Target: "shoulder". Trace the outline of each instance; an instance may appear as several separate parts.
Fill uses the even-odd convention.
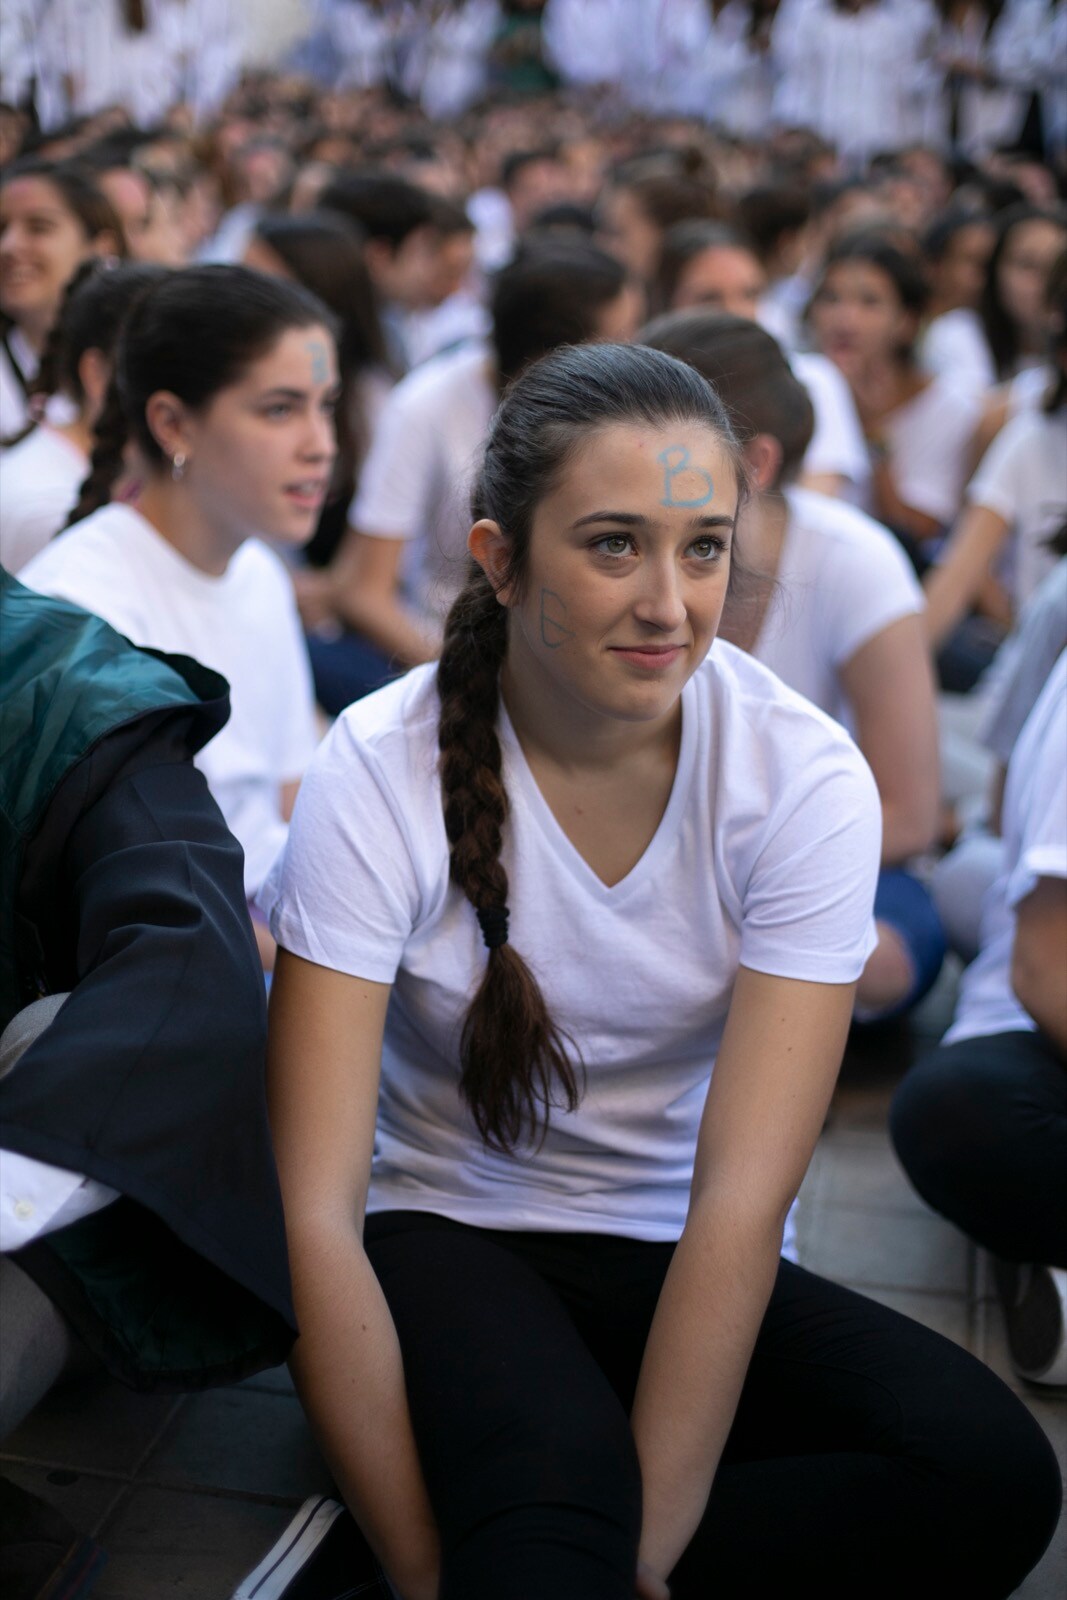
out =
[[[918,585],[911,567],[899,543],[885,527],[863,511],[841,500],[798,487],[785,491],[789,510],[789,539],[799,538],[830,584],[839,575],[861,570],[868,585],[874,579],[896,579],[918,592]]]
[[[414,669],[347,708],[337,720],[320,749],[331,763],[360,764],[373,768],[380,778],[398,793],[418,790],[436,770],[439,710],[435,662]],[[440,804],[433,784],[434,805]]]
[[[23,582],[29,587],[48,591],[51,584],[83,574],[104,582],[110,577],[115,559],[128,555],[130,545],[137,537],[142,519],[125,506],[107,505],[63,532],[29,563],[21,575]]]
[[[260,539],[251,538],[244,541],[232,558],[226,577],[236,590],[266,599],[288,611],[295,606],[292,584],[288,569],[280,556]]]
[[[433,357],[411,371],[394,387],[385,403],[393,412],[418,417],[438,417],[442,407],[481,388],[489,390],[488,366],[490,358],[487,348],[480,340]]]

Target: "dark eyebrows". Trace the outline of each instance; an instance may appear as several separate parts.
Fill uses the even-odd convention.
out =
[[[649,526],[649,520],[638,514],[606,510],[602,510],[588,515],[576,521],[572,526],[575,531],[590,524],[611,523],[617,526],[638,528]],[[736,517],[721,515],[702,515],[690,519],[690,528],[707,529],[734,528]]]

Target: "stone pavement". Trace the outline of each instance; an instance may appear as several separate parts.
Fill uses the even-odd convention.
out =
[[[95,1593],[98,1600],[227,1600],[238,1579],[256,1564],[306,1495],[329,1489],[329,1477],[312,1443],[286,1372],[280,1368],[234,1387],[182,1398],[137,1396],[108,1381],[88,1382],[54,1393],[0,1451],[0,1470],[53,1503],[77,1526],[96,1534],[110,1554]],[[911,1315],[971,1349],[1018,1389],[1053,1441],[1067,1479],[1067,1399],[1018,1384],[1007,1361],[1002,1323],[982,1254],[916,1198],[894,1159],[885,1132],[887,1103],[910,1050],[906,1035],[893,1033],[849,1057],[802,1195],[798,1240],[803,1263]],[[1062,1600],[1067,1591],[1067,1515],[1048,1554],[1017,1594],[1020,1600]],[[944,987],[919,1018],[919,1037],[938,1037],[952,996]]]

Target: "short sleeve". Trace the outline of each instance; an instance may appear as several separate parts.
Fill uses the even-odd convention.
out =
[[[1055,772],[1050,761],[1043,763],[1032,794],[1030,809],[1024,821],[1022,846],[1018,860],[1010,875],[1007,888],[1007,904],[1014,908],[1030,893],[1041,877],[1067,879],[1067,765],[1063,760],[1063,740],[1054,738],[1051,742],[1060,758]]]
[[[848,662],[855,653],[893,623],[905,616],[921,614],[925,608],[923,592],[903,551],[893,538],[879,527],[872,525],[872,537],[863,544],[841,545],[835,549],[834,559],[841,562],[840,580],[836,587],[837,611],[829,635],[833,642],[833,665],[838,668]]]
[[[1024,437],[1018,426],[1009,423],[994,440],[969,485],[966,494],[967,503],[991,510],[1010,524],[1015,522],[1018,515],[1022,494],[1025,464],[1020,446]],[[1028,418],[1015,419],[1027,424]]]
[[[419,897],[413,857],[397,798],[372,750],[342,718],[318,750],[300,787],[285,846],[257,899],[278,945],[312,963],[377,982],[392,983],[418,915]]]
[[[348,517],[353,527],[368,536],[412,540],[423,532],[431,516],[439,446],[438,432],[403,382],[386,398]]]
[[[766,974],[823,983],[849,983],[857,980],[876,941],[872,914],[881,856],[881,807],[874,780],[859,751],[839,739],[815,759],[806,761],[768,821],[763,844],[754,862],[742,901],[741,964]]]

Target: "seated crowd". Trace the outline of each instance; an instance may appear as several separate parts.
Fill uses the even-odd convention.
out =
[[[1055,1457],[1028,1409],[980,1362],[927,1328],[804,1269],[791,1216],[849,1037],[900,1045],[890,1137],[918,1194],[991,1254],[1015,1370],[1032,1385],[1067,1385],[1067,126],[1042,63],[1063,49],[1062,5],[1016,29],[897,0],[668,7],[672,37],[626,31],[625,3],[439,6],[398,52],[394,7],[323,2],[289,72],[249,76],[213,102],[131,117],[110,104],[43,121],[0,107],[0,847],[8,864],[0,904],[0,1440],[65,1376],[98,1368],[142,1389],[224,1384],[286,1359],[338,1493],[316,1505],[238,1594],[330,1600],[343,1580],[404,1600],[656,1600],[777,1593],[1008,1597],[1042,1556],[1063,1507]],[[31,1495],[0,1478],[0,1578],[11,1597],[90,1593],[101,1554]],[[949,1031],[910,1066],[909,1015],[965,964]],[[833,85],[872,74],[862,116]]]

